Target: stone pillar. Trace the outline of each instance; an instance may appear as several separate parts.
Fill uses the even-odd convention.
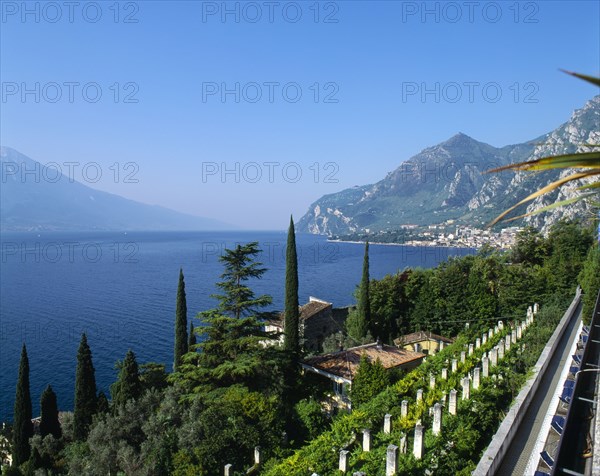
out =
[[[424,443],[423,426],[418,423],[415,427],[414,441],[413,452],[415,459],[421,459],[423,455]]]
[[[494,330],[490,328],[488,331],[488,339],[492,339],[494,334]]]
[[[513,344],[516,343],[517,339],[517,334],[516,329],[513,329],[511,332],[511,341]]]
[[[478,349],[481,347],[481,340],[480,338],[476,338],[475,348]]]
[[[464,351],[462,351],[460,355],[460,359],[461,363],[464,363],[466,359],[466,352]]]
[[[538,303],[534,303],[533,312],[534,315],[538,313],[539,309],[539,305]]]
[[[339,455],[339,471],[343,472],[345,473],[348,469],[348,455],[349,451],[347,450],[340,450]]]
[[[483,333],[482,336],[481,344],[484,345],[487,343],[487,339],[488,337],[486,333]]]
[[[482,362],[482,376],[485,378],[489,377],[489,360],[487,357],[483,357]]]
[[[517,331],[516,334],[517,339],[521,339],[522,337],[522,326],[520,325],[518,325],[516,331]]]
[[[369,452],[371,448],[371,434],[369,429],[364,429],[363,432],[363,444],[362,444],[364,453],[365,452]]]
[[[470,385],[469,378],[468,376],[463,379],[462,384],[462,398],[463,400],[471,398],[470,397]]]
[[[505,353],[509,351],[511,346],[511,337],[510,333],[508,333],[505,338]]]
[[[501,332],[504,328],[504,326],[503,321],[498,321],[498,328]]]
[[[439,351],[442,351],[443,350],[445,345],[444,341],[441,341],[440,339],[439,344]]]
[[[400,440],[400,453],[402,454],[406,454],[407,450],[407,440],[406,435],[403,435]]]
[[[417,391],[416,398],[417,403],[421,402],[423,399],[423,391],[422,389],[418,389]]]
[[[452,359],[451,369],[454,374],[457,370],[457,367],[458,363],[457,359]]]
[[[401,416],[402,418],[406,418],[407,417],[408,405],[408,401],[406,400],[402,400],[401,405]]]
[[[471,356],[473,354],[474,350],[474,346],[473,344],[469,344],[468,351],[468,355]]]
[[[397,468],[397,455],[398,447],[392,444],[387,447],[386,458],[386,476],[392,476],[396,474]]]
[[[478,389],[480,385],[480,370],[482,370],[478,367],[475,367],[474,369],[473,380],[473,387],[474,389]]]
[[[232,469],[232,464],[228,464],[224,466],[224,476],[233,476]]]
[[[448,377],[448,369],[446,368],[442,368],[441,371],[441,379],[446,380]]]
[[[260,446],[255,446],[254,451],[254,464],[256,465],[260,465],[261,463],[260,450]]]
[[[494,367],[497,365],[498,359],[498,347],[494,347],[490,352],[490,359],[492,367]]]
[[[430,376],[429,385],[430,389],[434,389],[435,387],[435,383],[436,381],[435,376],[431,375]]]
[[[505,340],[501,339],[498,346],[498,360],[502,360],[504,358],[504,354],[505,348],[504,341]]]
[[[437,403],[434,405],[433,418],[433,429],[432,427],[433,434],[437,436],[441,432],[442,416],[442,408],[441,404]]]
[[[449,413],[453,415],[456,415],[457,401],[457,392],[454,388],[450,391],[449,398],[449,406],[448,404]]]
[[[391,432],[391,423],[392,415],[390,414],[386,414],[384,417],[384,427],[383,429],[385,434],[390,434]]]
[[[497,335],[499,331],[500,331],[497,325],[495,326],[494,327],[494,336],[496,333]]]

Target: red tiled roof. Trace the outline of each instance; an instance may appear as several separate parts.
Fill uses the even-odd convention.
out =
[[[414,352],[392,346],[384,345],[373,343],[333,353],[313,357],[305,359],[304,363],[317,369],[322,370],[346,379],[352,380],[358,368],[361,356],[364,354],[373,362],[379,359],[386,369],[393,368],[425,357],[425,354],[418,352]]]
[[[417,342],[421,342],[427,340],[442,341],[446,343],[450,343],[454,342],[454,339],[449,338],[435,334],[431,332],[422,331],[418,331],[407,335],[401,336],[394,340],[394,344],[399,345],[405,345]]]

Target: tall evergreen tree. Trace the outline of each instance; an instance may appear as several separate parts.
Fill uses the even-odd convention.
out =
[[[259,308],[271,304],[272,298],[267,295],[255,297],[253,291],[244,283],[252,278],[260,279],[267,269],[261,267],[262,263],[255,261],[255,256],[259,254],[258,242],[252,242],[242,246],[238,244],[235,249],[225,249],[225,254],[218,259],[224,264],[225,272],[221,275],[222,281],[216,284],[224,293],[211,296],[219,300],[218,310],[237,319],[255,314]]]
[[[188,352],[187,319],[187,307],[186,298],[184,277],[182,269],[180,268],[179,278],[176,302],[175,342],[174,357],[173,367],[174,371],[178,370],[183,355]]]
[[[357,307],[350,312],[346,322],[346,329],[349,336],[357,343],[363,343],[363,340],[370,334],[371,326],[371,315],[369,291],[369,243],[366,241],[363,263],[362,279],[358,291],[358,302]]]
[[[42,394],[40,403],[41,413],[41,419],[39,429],[42,437],[51,434],[57,439],[61,437],[62,433],[58,415],[57,397],[50,384],[48,385]]]
[[[188,336],[188,352],[192,352],[195,351],[194,345],[196,345],[196,336],[195,334],[193,322],[190,321],[190,324]]]
[[[296,353],[300,350],[299,329],[298,267],[294,223],[291,216],[288,232],[286,251],[286,269],[285,292],[284,334],[284,348],[292,353]]]
[[[116,407],[123,405],[128,401],[132,399],[136,399],[140,397],[142,388],[140,380],[139,369],[135,355],[130,348],[127,353],[123,362],[117,363],[117,368],[120,368],[118,379],[111,387],[112,398],[113,402]]]
[[[362,318],[370,329],[371,323],[371,312],[369,290],[369,284],[370,280],[369,271],[369,242],[367,241],[365,245],[363,264],[362,276],[359,293],[358,307],[358,311]]]
[[[261,252],[256,241],[245,245],[238,245],[233,249],[226,249],[220,260],[224,264],[225,272],[221,275],[222,281],[216,284],[224,293],[212,296],[219,300],[218,308],[200,313],[198,317],[205,323],[199,330],[204,337],[199,345],[201,352],[197,353],[193,362],[183,364],[181,372],[173,374],[173,378],[195,393],[204,392],[237,384],[245,385],[250,389],[267,388],[261,379],[272,378],[275,372],[269,370],[268,357],[273,353],[273,349],[264,346],[264,341],[269,338],[262,329],[262,325],[260,308],[270,304],[272,300],[268,295],[255,296],[247,281],[253,278],[260,278],[266,270],[255,260],[255,256]]]
[[[87,336],[83,332],[78,350],[75,386],[74,419],[73,424],[74,438],[79,441],[84,440],[87,436],[93,415],[96,413],[97,407],[95,372],[92,360],[92,354],[87,342]]]
[[[14,408],[13,435],[13,445],[12,449],[13,461],[13,465],[18,466],[29,460],[31,450],[29,438],[33,436],[32,413],[32,407],[30,391],[29,374],[29,364],[27,352],[25,344],[23,344],[20,363],[16,392]]]

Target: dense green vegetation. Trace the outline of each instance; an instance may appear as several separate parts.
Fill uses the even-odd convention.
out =
[[[475,255],[449,260],[432,269],[406,269],[378,280],[370,280],[366,246],[362,281],[357,291],[358,307],[353,314],[365,317],[365,336],[373,335],[388,343],[402,334],[421,329],[458,337],[452,344],[407,375],[394,375],[384,371],[380,363],[362,360],[351,391],[353,410],[351,414],[327,412],[320,402],[327,388],[317,376],[297,373],[298,348],[294,345],[277,346],[275,336],[265,334],[261,325],[271,296],[254,294],[251,284],[267,271],[256,259],[260,251],[257,242],[237,246],[220,257],[224,268],[214,309],[202,311],[184,341],[187,348],[176,371],[167,376],[163,363],[138,363],[132,350],[116,366],[118,373],[109,401],[103,393],[97,395],[91,351],[84,333],[78,350],[74,414],[66,413],[57,429],[56,397],[48,387],[41,401],[41,433],[34,436],[26,424],[31,418],[26,349],[21,358],[13,433],[13,453],[19,452],[19,468],[12,467],[13,474],[130,475],[222,475],[224,464],[232,464],[232,474],[240,475],[253,465],[254,448],[259,445],[261,463],[255,474],[278,475],[337,474],[338,450],[348,448],[351,469],[373,475],[383,474],[386,446],[407,434],[409,452],[399,456],[399,473],[421,475],[427,468],[443,475],[469,474],[574,294],[578,279],[586,293],[583,301],[588,308],[599,287],[600,254],[591,230],[566,221],[554,227],[546,238],[533,229],[523,230],[515,247],[507,254],[484,248]],[[527,307],[537,301],[542,306],[533,325],[482,382],[469,400],[459,400],[456,416],[445,414],[440,436],[431,435],[431,418],[426,409],[451,390],[460,388],[459,380],[509,331],[511,322],[524,319]],[[438,377],[435,389],[428,389],[429,375],[436,375],[471,342],[500,320],[505,323],[504,329],[480,347],[443,381]],[[424,458],[416,461],[412,455],[412,429],[419,418],[426,428]],[[287,262],[286,294],[292,304],[297,290],[297,263],[290,252]],[[364,453],[355,439],[364,428],[373,430],[373,451]],[[385,413],[393,414],[392,434],[380,432]],[[408,417],[400,417],[400,402],[409,400]],[[423,403],[416,404],[416,390],[424,388]],[[343,334],[339,340],[353,342]]]

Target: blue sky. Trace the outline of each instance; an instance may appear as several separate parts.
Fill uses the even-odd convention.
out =
[[[598,92],[593,87],[559,72],[558,67],[598,76],[600,69],[599,3],[595,1],[489,2],[374,2],[358,1],[318,2],[160,2],[82,2],[71,10],[62,2],[2,2],[0,69],[2,84],[0,141],[42,163],[77,163],[73,177],[93,187],[147,203],[158,204],[192,214],[216,218],[250,229],[284,229],[290,213],[299,218],[318,197],[355,185],[375,182],[413,155],[460,132],[496,146],[530,140],[564,123],[573,111]],[[97,182],[86,172],[96,162],[103,175]]]

